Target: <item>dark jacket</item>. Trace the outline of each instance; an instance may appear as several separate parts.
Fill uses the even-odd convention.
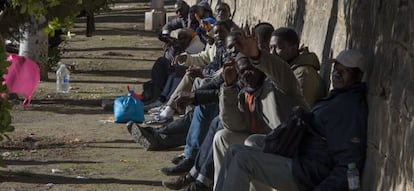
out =
[[[195,105],[210,104],[218,104],[219,100],[219,96],[221,84],[224,82],[222,75],[218,75],[217,77],[213,78],[210,82],[206,83],[199,88],[194,91],[195,95]]]
[[[186,18],[185,20],[182,18],[175,18],[167,23],[162,27],[162,31],[161,31],[163,35],[170,35],[171,31],[176,30],[182,28],[187,28],[188,22]]]
[[[316,103],[312,110],[314,117],[312,122],[312,126],[321,136],[327,138],[324,141],[319,135],[308,133],[302,142],[298,158],[294,160],[292,167],[296,182],[301,190],[319,190],[334,191],[348,190],[347,181],[347,164],[355,162],[361,173],[364,165],[366,150],[366,135],[368,108],[366,100],[366,87],[364,83],[359,83],[346,90],[333,90],[328,97],[320,100]]]

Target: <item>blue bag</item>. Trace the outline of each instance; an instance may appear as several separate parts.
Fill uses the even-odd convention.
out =
[[[138,99],[133,96],[134,95],[134,91],[133,90],[129,90],[129,92],[126,96],[122,96],[115,99],[114,104],[114,122],[119,123],[125,123],[129,121],[133,121],[138,123],[142,123],[144,120],[144,114],[143,103]]]

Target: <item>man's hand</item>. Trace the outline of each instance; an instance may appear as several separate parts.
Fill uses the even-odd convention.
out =
[[[173,63],[172,61],[172,65],[181,64],[185,62],[187,58],[187,55],[179,55],[175,57]]]
[[[199,77],[203,77],[203,73],[202,75],[203,68],[199,66],[195,66],[194,65],[190,66],[187,70],[188,75],[189,75],[193,78]]]
[[[235,31],[230,34],[227,38],[227,49],[231,52],[229,53],[234,53],[238,52],[242,53],[248,57],[255,59],[259,58],[259,50],[257,41],[255,35],[254,29],[249,29],[249,25],[246,23],[247,24],[243,27],[242,31]]]
[[[237,75],[236,64],[234,60],[230,60],[226,62],[223,67],[223,74],[224,82],[225,86],[231,86],[235,84],[237,80]]]
[[[179,92],[175,98],[174,99],[175,103],[176,103],[178,108],[184,108],[189,105],[194,104],[195,98],[195,94],[192,92]]]

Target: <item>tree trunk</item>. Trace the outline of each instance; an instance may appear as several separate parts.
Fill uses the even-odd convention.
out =
[[[94,14],[92,11],[87,11],[86,14],[86,35],[87,37],[91,37],[93,32],[95,31]]]
[[[48,38],[43,29],[42,25],[46,22],[44,17],[37,20],[31,17],[31,21],[25,25],[22,30],[22,39],[20,40],[19,55],[25,56],[35,61],[39,65],[40,71],[40,79],[43,81],[48,80],[48,73],[49,69],[48,64]]]

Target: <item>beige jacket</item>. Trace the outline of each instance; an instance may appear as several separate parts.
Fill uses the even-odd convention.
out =
[[[293,107],[298,105],[308,109],[303,97],[299,89],[298,83],[292,71],[287,63],[278,57],[270,55],[271,54],[262,51],[259,61],[252,61],[257,63],[256,67],[265,73],[267,77],[260,89],[255,92],[254,111],[255,118],[258,125],[259,133],[265,133],[281,124],[282,121],[286,120],[291,112]],[[227,87],[223,85],[221,88],[219,104],[220,108],[220,118],[224,127],[232,131],[245,132],[249,133],[251,120],[249,111],[247,109],[247,105],[244,99],[243,92],[239,93],[239,89],[235,86]]]
[[[213,59],[216,53],[216,46],[215,44],[211,45],[207,44],[204,51],[199,52],[201,53],[193,54],[188,54],[184,53],[187,55],[187,58],[185,62],[183,63],[179,63],[181,64],[189,66],[192,65],[204,66],[209,64]]]

